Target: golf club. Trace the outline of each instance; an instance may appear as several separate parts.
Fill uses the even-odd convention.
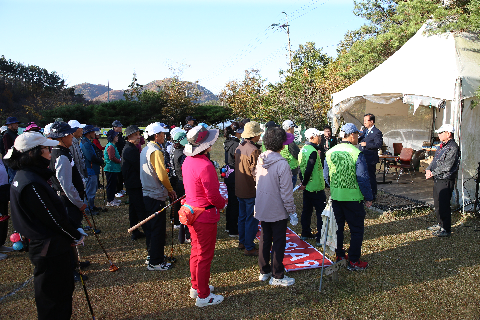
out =
[[[92,316],[92,319],[95,320],[95,317],[94,313],[89,297],[85,283],[83,279],[83,277],[80,265],[81,258],[80,255],[78,248],[78,246],[74,245],[77,255],[78,259],[77,270],[78,268],[77,272],[78,272],[80,277],[80,281],[83,287],[89,309]]]
[[[151,215],[134,226],[128,229],[127,231],[130,233],[152,219],[163,211],[170,207],[175,203],[185,198],[185,195],[172,202],[167,206],[160,210],[152,214]]]
[[[105,174],[103,168],[104,167],[101,167],[103,183],[103,205],[102,212],[107,212],[108,210],[108,208],[106,208],[106,185]]]
[[[110,264],[109,270],[110,272],[114,272],[118,270],[119,269],[112,261],[107,252],[103,246],[94,228],[94,235],[103,251],[105,254]],[[87,216],[84,214],[86,220],[89,225],[93,228]]]

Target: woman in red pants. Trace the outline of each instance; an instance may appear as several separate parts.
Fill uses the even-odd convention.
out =
[[[210,268],[214,253],[217,231],[217,223],[220,218],[220,209],[224,208],[226,201],[219,193],[219,183],[215,168],[206,155],[219,136],[219,130],[208,130],[202,126],[196,126],[188,132],[187,137],[188,142],[183,152],[187,156],[182,166],[183,178],[187,204],[191,206],[205,209],[189,227],[192,246],[190,260],[191,284],[190,297],[196,298],[196,306],[201,307],[218,304],[223,301],[223,296],[212,294],[214,286],[209,286]]]

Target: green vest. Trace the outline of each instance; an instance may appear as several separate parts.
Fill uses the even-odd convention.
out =
[[[112,161],[109,159],[107,150],[110,145],[114,147],[115,151],[115,157],[120,160],[120,156],[118,151],[116,147],[113,143],[109,142],[106,146],[104,150],[104,154],[105,164],[104,171],[107,172],[121,172],[121,165],[120,163],[116,163]]]
[[[324,190],[325,186],[325,182],[323,176],[323,168],[321,164],[321,159],[319,155],[317,155],[317,159],[315,163],[313,171],[309,180],[306,186],[306,191],[312,192]],[[299,154],[299,158],[298,160],[300,164],[300,169],[303,175],[304,175],[311,152],[318,152],[312,145],[305,145],[301,150]]]
[[[343,201],[362,201],[364,198],[359,187],[356,176],[356,162],[360,153],[360,152],[354,145],[347,143],[341,143],[329,150],[326,154],[326,158],[329,170],[330,184],[330,191],[332,200]]]
[[[288,149],[288,145],[285,145],[283,149],[281,150],[280,155],[286,159],[289,165],[291,170],[298,168],[299,164],[298,160],[295,158],[293,156],[289,151]]]

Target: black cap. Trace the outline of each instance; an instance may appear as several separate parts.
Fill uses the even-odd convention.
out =
[[[68,123],[61,121],[55,121],[50,128],[50,132],[48,136],[48,138],[56,139],[57,138],[62,138],[69,135],[70,134],[74,133],[78,128],[79,127],[74,127],[72,128]]]
[[[278,127],[280,126],[273,121],[270,121],[266,123],[265,126],[267,128]]]
[[[197,119],[195,119],[191,116],[187,116],[186,118],[186,122],[190,121],[194,121]]]
[[[115,120],[112,124],[113,127],[123,127],[122,123],[118,120]]]
[[[98,131],[100,130],[99,128],[92,125],[86,125],[83,129],[83,135],[84,135],[90,132],[94,131]]]

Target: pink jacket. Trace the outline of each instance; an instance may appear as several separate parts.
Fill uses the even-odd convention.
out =
[[[219,182],[215,168],[205,155],[197,155],[192,157],[187,156],[182,166],[183,180],[186,197],[186,203],[195,207],[206,207],[212,205],[216,207],[205,211],[198,217],[196,221],[204,223],[216,223],[220,218],[220,211],[225,205],[225,199],[220,195],[219,188]]]

